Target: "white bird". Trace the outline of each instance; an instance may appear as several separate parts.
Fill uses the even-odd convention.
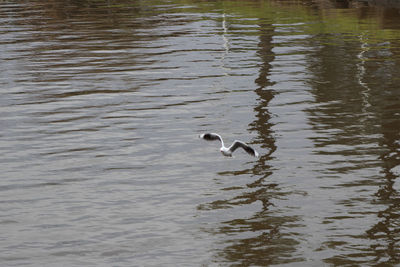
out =
[[[231,146],[228,147],[228,148],[224,146],[224,143],[222,138],[219,134],[213,133],[204,133],[206,134],[201,134],[199,137],[205,140],[209,141],[220,140],[221,144],[220,152],[225,156],[230,157],[232,157],[232,153],[238,148],[240,147],[244,149],[247,153],[253,156],[258,158],[259,154],[256,150],[249,146],[245,143],[241,141],[237,140],[234,141]]]

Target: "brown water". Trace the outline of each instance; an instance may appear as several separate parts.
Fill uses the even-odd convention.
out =
[[[328,2],[226,1],[7,1],[0,1],[0,212],[0,264],[4,266],[259,266],[277,265],[298,266],[360,266],[400,264],[400,14],[398,9],[360,5],[343,6]],[[233,158],[221,157],[217,144],[199,140],[197,136],[206,131],[219,132],[229,143],[236,138],[248,142],[261,153],[258,160],[238,150]]]

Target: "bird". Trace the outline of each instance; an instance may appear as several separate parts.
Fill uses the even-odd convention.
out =
[[[221,142],[221,146],[220,151],[224,156],[228,157],[232,157],[232,153],[238,148],[240,147],[244,149],[248,154],[257,158],[259,157],[259,153],[254,149],[245,143],[241,141],[237,140],[234,141],[231,146],[227,147],[224,146],[224,143],[222,138],[219,134],[213,133],[203,133],[205,134],[200,134],[199,137],[207,141],[211,141],[218,140]]]

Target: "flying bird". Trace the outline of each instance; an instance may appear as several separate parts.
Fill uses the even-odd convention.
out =
[[[231,146],[227,147],[224,146],[224,143],[222,138],[219,134],[213,133],[204,133],[206,134],[201,134],[199,137],[205,140],[210,141],[218,140],[221,142],[221,146],[220,151],[223,155],[228,157],[232,157],[232,154],[236,149],[240,147],[244,149],[247,153],[255,157],[259,157],[259,153],[256,150],[249,146],[245,143],[241,141],[237,140],[234,141]]]

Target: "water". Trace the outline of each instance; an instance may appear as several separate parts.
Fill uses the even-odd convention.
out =
[[[363,266],[400,264],[399,199],[400,153],[400,12],[392,7],[356,5],[345,7],[330,2],[224,1],[206,2],[190,1],[0,1],[0,203],[0,261],[2,266],[260,266],[276,265],[297,266]],[[238,150],[233,159],[221,157],[217,144],[199,140],[198,135],[207,131],[219,132],[229,142],[240,138],[260,151],[261,157],[257,160]]]

